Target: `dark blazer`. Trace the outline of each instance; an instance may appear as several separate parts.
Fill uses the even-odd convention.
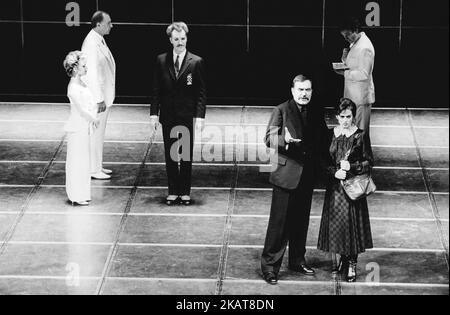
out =
[[[267,130],[265,140],[266,146],[274,148],[276,143],[278,152],[276,169],[271,173],[270,180],[272,184],[288,190],[292,190],[297,188],[302,177],[304,167],[310,167],[314,168],[314,174],[317,174],[322,164],[322,159],[327,157],[328,143],[327,126],[324,118],[323,109],[312,102],[307,105],[307,126],[305,126],[300,118],[297,105],[293,99],[276,107],[273,112]],[[290,144],[286,150],[285,135],[285,128],[287,127],[293,138],[303,140],[297,144]]]
[[[205,72],[202,58],[191,53],[187,52],[182,64],[178,80],[175,75],[173,57],[173,53],[169,52],[158,56],[157,58],[153,84],[153,99],[151,103],[150,115],[159,115],[161,124],[173,122],[177,123],[181,121],[189,122],[194,118],[204,118],[206,109],[206,95]]]

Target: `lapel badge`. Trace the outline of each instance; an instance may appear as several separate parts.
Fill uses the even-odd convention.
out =
[[[188,73],[187,80],[187,85],[192,85],[193,83],[193,77],[191,72],[189,75]]]

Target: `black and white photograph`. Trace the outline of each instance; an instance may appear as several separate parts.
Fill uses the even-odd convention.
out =
[[[0,2],[1,61],[0,108],[0,295],[129,295],[173,297],[165,305],[166,310],[194,312],[281,311],[280,299],[300,296],[449,295],[449,0],[90,0],[4,0]]]

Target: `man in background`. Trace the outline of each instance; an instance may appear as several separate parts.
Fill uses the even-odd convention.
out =
[[[115,61],[104,39],[104,35],[109,35],[113,26],[109,14],[99,11],[94,13],[91,21],[92,29],[88,34],[85,39],[82,46],[82,51],[87,59],[87,67],[88,69],[85,82],[94,97],[94,101],[98,106],[98,116],[100,123],[96,131],[91,134],[90,139],[91,148],[90,149],[91,177],[94,179],[105,180],[110,179],[112,171],[107,169],[103,168],[103,149],[106,126],[108,117],[115,98],[115,84],[116,66]]]
[[[165,154],[166,169],[168,180],[169,191],[166,200],[166,205],[173,205],[180,202],[186,206],[191,204],[191,181],[194,135],[194,128],[201,129],[203,125],[206,111],[206,95],[205,72],[202,58],[193,54],[186,49],[189,30],[187,25],[183,21],[170,24],[166,31],[172,46],[171,52],[157,56],[153,85],[153,100],[151,104],[151,130],[156,131],[158,124],[162,124]],[[190,143],[181,150],[190,150],[182,152],[177,156],[172,148],[180,139],[180,131],[186,131],[181,133],[181,141]]]
[[[360,31],[360,26],[358,20],[354,18],[349,18],[344,20],[340,27],[340,31],[345,40],[350,44],[349,48],[345,48],[343,52],[342,60],[348,68],[348,70],[335,70],[338,74],[343,75],[345,79],[344,90],[344,98],[349,98],[357,105],[356,120],[357,127],[365,131],[369,140],[371,110],[375,100],[375,90],[373,78],[373,74],[375,58],[375,50],[372,43],[365,33]]]

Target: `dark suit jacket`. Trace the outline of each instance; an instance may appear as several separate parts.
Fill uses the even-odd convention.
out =
[[[322,160],[327,156],[328,143],[327,128],[322,108],[311,102],[307,106],[307,126],[305,126],[300,118],[298,108],[294,100],[290,100],[276,107],[273,112],[269,123],[265,139],[266,146],[274,148],[277,144],[278,156],[278,164],[276,169],[271,173],[270,180],[271,183],[282,188],[292,190],[297,188],[300,182],[305,167],[309,167],[313,168],[313,174],[318,174],[319,169],[323,164]],[[293,138],[303,140],[297,144],[290,144],[286,150],[285,135],[285,128],[287,127]]]
[[[192,118],[204,118],[206,109],[206,95],[205,72],[202,58],[191,53],[187,52],[180,70],[178,80],[175,75],[173,57],[173,53],[169,52],[158,56],[157,58],[153,84],[153,101],[152,99],[150,115],[160,115],[160,123],[165,124],[169,123],[192,122]]]

